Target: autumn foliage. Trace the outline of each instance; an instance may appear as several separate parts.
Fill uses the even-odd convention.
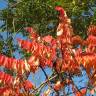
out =
[[[89,84],[92,84],[95,88],[96,84],[96,37],[96,26],[94,25],[90,25],[87,30],[87,38],[83,40],[80,36],[73,34],[73,30],[71,25],[71,21],[68,17],[65,10],[62,8],[58,6],[54,9],[60,12],[59,18],[59,22],[56,33],[56,38],[53,37],[49,35],[47,36],[39,36],[36,32],[32,27],[28,27],[24,28],[30,35],[30,40],[23,40],[19,38],[17,40],[20,47],[28,53],[31,53],[31,56],[29,58],[23,59],[18,59],[6,57],[5,55],[1,54],[0,57],[0,66],[2,66],[16,73],[16,77],[15,75],[14,77],[4,72],[0,72],[0,96],[30,96],[35,95],[39,88],[41,88],[41,86],[38,87],[30,81],[22,77],[26,72],[26,75],[30,74],[30,72],[33,72],[35,75],[35,72],[39,70],[40,67],[44,73],[45,72],[46,78],[45,82],[40,85],[43,85],[47,83],[50,88],[45,92],[44,92],[43,96],[49,96],[52,91],[54,91],[57,95],[60,90],[61,90],[67,85],[72,85],[72,89],[75,96],[85,96],[86,92],[87,92],[87,88],[82,89],[78,89],[74,83],[73,79],[72,81],[72,76],[77,76],[81,75],[81,67],[83,67],[85,69],[89,79]],[[47,76],[45,71],[44,70],[47,66],[53,70],[52,78]],[[67,74],[67,76],[63,77],[62,73],[63,74]],[[94,90],[96,89],[94,89],[90,91],[91,94]]]

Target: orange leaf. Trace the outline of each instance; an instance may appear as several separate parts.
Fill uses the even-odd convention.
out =
[[[86,92],[86,88],[82,89],[81,89],[79,93],[79,91],[75,93],[76,95],[77,96],[85,96]]]

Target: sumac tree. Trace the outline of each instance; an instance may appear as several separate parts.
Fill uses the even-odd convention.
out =
[[[0,66],[2,66],[8,69],[13,71],[16,75],[12,76],[4,72],[0,71],[0,95],[5,96],[36,96],[40,95],[45,96],[68,96],[73,94],[75,96],[87,96],[85,95],[90,94],[94,95],[95,94],[96,82],[95,83],[96,77],[96,26],[91,24],[87,30],[87,38],[83,40],[80,36],[74,34],[71,24],[71,20],[68,17],[65,10],[61,7],[58,6],[54,9],[59,12],[59,22],[56,33],[56,37],[55,38],[49,35],[45,36],[40,36],[36,33],[32,27],[27,27],[24,29],[30,33],[30,40],[23,40],[19,38],[17,40],[19,44],[20,47],[28,53],[32,54],[31,55],[30,57],[22,59],[17,59],[8,57],[2,54],[0,56]],[[39,70],[40,67],[44,73],[46,78],[44,82],[42,82],[39,86],[35,86],[35,84],[28,80],[28,77],[31,72],[35,74],[35,72]],[[84,87],[78,87],[78,85],[74,80],[75,77],[81,77],[81,79],[85,71],[87,77],[86,83]],[[46,67],[49,67],[52,71],[52,75],[50,76],[48,75],[46,71],[45,72]],[[41,89],[47,86],[47,90],[45,91],[41,91]],[[80,81],[78,82],[83,82],[81,81]]]

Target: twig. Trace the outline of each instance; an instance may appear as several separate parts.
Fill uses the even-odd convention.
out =
[[[47,79],[48,79],[48,75],[47,74],[41,65],[40,67],[42,70],[46,78]]]
[[[12,8],[16,7],[18,4],[22,3],[22,1],[20,1],[12,5],[9,6]]]
[[[31,93],[33,93],[44,87],[46,84],[48,82],[53,79],[57,77],[58,75],[57,74],[52,77],[50,76],[51,77],[44,82],[37,88]]]
[[[71,79],[72,83],[81,95],[82,96],[83,96],[82,92],[80,91],[74,82],[71,76],[69,74],[70,78],[70,81]]]
[[[65,94],[68,96],[69,96],[69,95],[74,93],[79,91],[74,91],[69,93]],[[86,88],[87,87],[83,87],[78,90],[81,90]],[[82,94],[81,96],[83,96]]]

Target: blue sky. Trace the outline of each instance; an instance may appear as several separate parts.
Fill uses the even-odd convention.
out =
[[[7,4],[6,0],[0,0],[0,10],[6,7],[7,5]]]
[[[5,8],[6,8],[7,4],[6,0],[0,0],[0,10],[1,10]],[[4,22],[0,21],[0,25]]]

